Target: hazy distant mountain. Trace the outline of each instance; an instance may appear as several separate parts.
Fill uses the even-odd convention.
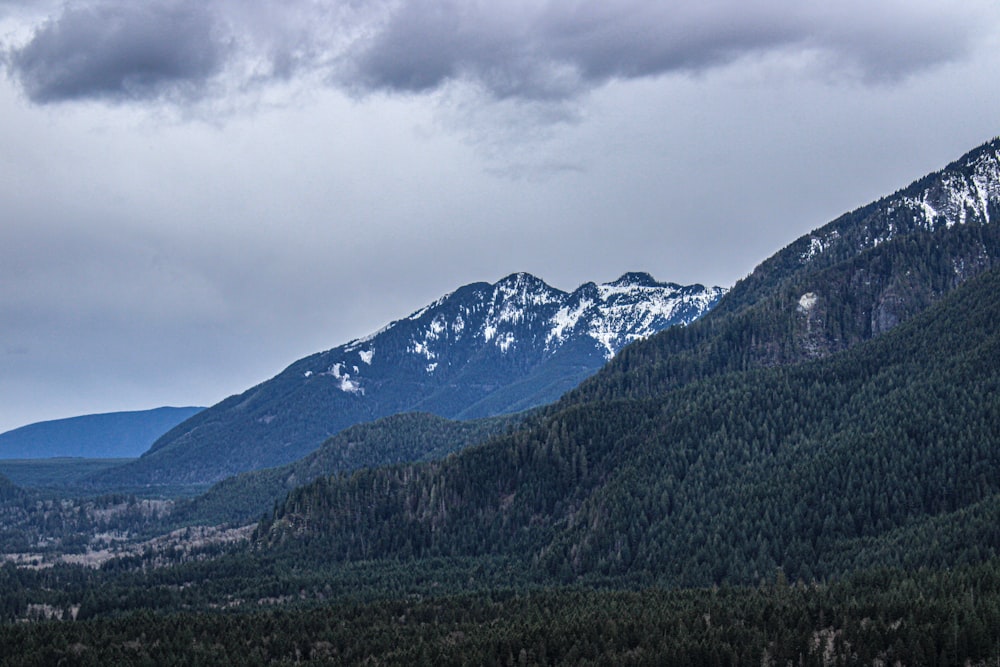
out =
[[[723,289],[660,283],[644,273],[630,273],[608,284],[586,283],[570,294],[553,288],[530,274],[518,273],[493,284],[475,283],[461,288],[372,335],[297,361],[276,377],[212,407],[165,434],[139,461],[100,477],[100,482],[161,483],[207,483],[241,472],[289,463],[316,449],[326,438],[354,424],[401,412],[422,411],[449,418],[465,419],[515,412],[552,401],[598,369],[627,344],[677,324],[687,324],[707,312],[724,293]]]
[[[107,458],[135,458],[147,450],[155,440],[175,426],[204,409],[200,407],[162,407],[150,410],[96,414],[34,423],[0,434],[0,459],[25,459],[63,457]]]

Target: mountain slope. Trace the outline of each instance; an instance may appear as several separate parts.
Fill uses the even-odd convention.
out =
[[[151,410],[98,414],[34,423],[0,434],[0,459],[24,459],[66,457],[105,458],[137,458],[150,447],[154,441],[175,426],[201,411],[200,407],[162,407]]]
[[[610,284],[587,283],[570,294],[557,290],[529,274],[514,274],[494,284],[478,283],[463,287],[369,337],[299,360],[274,378],[210,408],[161,437],[140,460],[94,479],[98,482],[125,481],[144,484],[212,482],[243,471],[286,464],[316,449],[326,438],[350,425],[401,412],[422,411],[445,417],[466,419],[519,411],[554,400],[595,371],[626,344],[676,324],[690,323],[716,303],[723,289],[655,282],[648,274],[631,273]]]
[[[502,554],[523,560],[524,566],[558,580],[591,575],[652,577],[671,584],[752,583],[781,567],[790,578],[826,578],[856,568],[861,554],[889,550],[910,531],[911,565],[993,557],[1000,553],[995,513],[1000,492],[1000,378],[1000,269],[994,269],[958,288],[929,309],[874,340],[819,361],[719,375],[652,399],[569,405],[551,412],[541,425],[435,463],[390,469],[360,471],[350,478],[325,478],[295,491],[258,530],[263,544],[340,560]],[[940,539],[948,517],[972,516],[961,539]]]
[[[927,307],[967,279],[995,265],[1000,252],[1000,139],[994,139],[938,172],[929,175],[890,196],[848,214],[799,239],[771,257],[731,289],[712,312],[688,328],[664,332],[627,348],[615,361],[566,397],[573,401],[650,396],[717,373],[818,358],[852,346],[888,330]]]
[[[347,428],[329,439],[317,450],[294,462],[280,467],[246,472],[218,482],[211,489],[175,510],[172,519],[179,525],[194,523],[221,524],[246,524],[256,520],[286,496],[289,491],[323,476],[349,472],[362,468],[441,459],[449,454],[507,431],[524,421],[524,414],[494,417],[468,421],[453,421],[427,413],[402,413]]]
[[[917,232],[929,232],[958,225],[983,226],[1000,220],[1000,138],[996,138],[969,152],[943,169],[925,176],[893,194],[848,213],[795,241],[765,261],[749,276],[735,286],[720,313],[729,313],[773,295],[791,276],[815,272],[835,265],[896,238]],[[975,270],[977,262],[973,261],[971,266],[954,266],[954,273],[961,279],[967,269]]]

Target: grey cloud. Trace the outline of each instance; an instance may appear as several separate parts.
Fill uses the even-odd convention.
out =
[[[310,74],[357,93],[381,91],[417,94],[436,90],[453,82],[472,84],[495,99],[566,101],[611,80],[641,78],[677,72],[696,73],[750,56],[786,51],[815,53],[826,69],[847,71],[865,80],[896,80],[918,70],[961,57],[984,24],[986,2],[970,0],[959,14],[938,2],[769,0],[703,0],[696,2],[576,0],[477,2],[465,0],[413,0],[356,2],[177,0],[137,3],[132,0],[108,0],[82,9],[71,9],[40,27],[27,44],[9,54],[9,65],[34,102],[45,102],[81,98],[141,99],[162,97],[167,92],[204,93],[207,83],[217,83],[213,95]]]
[[[489,4],[411,0],[400,7],[379,30],[355,45],[350,57],[351,72],[362,84],[375,88],[409,91],[420,91],[437,87],[450,80],[470,79],[486,87],[495,97],[564,98],[613,78],[634,78],[681,70],[694,70],[727,61],[750,51],[771,47],[796,38],[794,30],[762,12],[741,17],[729,7],[719,7],[717,12],[685,12],[659,2],[556,2],[531,6],[511,18],[510,7],[501,3]]]
[[[620,2],[559,0],[546,3],[474,3],[434,0],[407,0],[348,52],[346,73],[351,82],[375,89],[421,92],[455,80],[472,81],[487,88],[494,97],[568,98],[613,79],[631,79],[677,72],[698,72],[748,56],[783,50],[811,50],[823,55],[830,66],[856,71],[863,79],[890,80],[962,55],[974,35],[978,13],[974,4],[962,15],[934,5],[860,2],[823,3],[782,0],[749,3],[733,0],[706,0],[696,3],[633,0]]]
[[[173,2],[107,3],[69,8],[62,15],[39,28],[30,42],[10,55],[10,65],[33,101],[42,103],[84,98],[124,100],[166,96],[179,92],[189,95],[222,67],[225,49],[213,33],[212,17],[201,2]]]

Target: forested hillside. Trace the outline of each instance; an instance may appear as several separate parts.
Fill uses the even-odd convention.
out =
[[[862,554],[881,549],[888,563],[930,564],[987,558],[997,553],[996,494],[1000,493],[1000,451],[996,426],[1000,421],[1000,341],[994,323],[1000,319],[1000,269],[972,280],[923,313],[864,345],[819,361],[718,375],[657,397],[569,405],[548,415],[544,424],[437,463],[375,470],[321,480],[295,491],[258,532],[261,543],[289,549],[314,548],[337,560],[507,554],[561,581],[589,575],[643,575],[674,586],[753,582],[780,567],[790,578],[821,579],[856,569]],[[961,539],[947,539],[950,520],[962,516]],[[901,554],[891,544],[911,546],[917,551]]]
[[[1000,219],[1000,136],[970,151],[941,170],[929,174],[892,194],[843,215],[793,242],[767,259],[748,276],[733,288],[720,313],[734,312],[776,294],[790,279],[829,268],[894,239],[923,231],[931,231],[956,226],[985,226]],[[949,269],[960,279],[968,277],[967,270],[977,270],[978,261],[968,266],[954,266]]]
[[[993,557],[996,553],[1000,452],[997,440],[1000,344],[993,324],[1000,316],[1000,270],[991,268],[1000,254],[997,207],[1000,202],[1000,141],[996,140],[896,194],[835,221],[771,257],[701,320],[628,347],[598,374],[548,410],[540,424],[434,464],[374,470],[320,480],[293,493],[258,530],[260,543],[294,550],[308,546],[345,562],[374,558],[473,557],[496,553],[519,559],[535,571],[566,582],[592,576],[641,576],[672,585],[751,583],[780,567],[791,577],[822,580],[864,566],[863,558],[879,553],[879,564],[932,565]]]
[[[255,521],[268,511],[291,490],[323,476],[365,468],[374,468],[396,464],[441,459],[451,453],[509,430],[523,421],[526,415],[510,415],[463,422],[451,420],[425,413],[404,413],[348,428],[327,440],[317,451],[289,465],[240,474],[217,483],[204,494],[176,508],[171,520],[177,525],[193,523],[229,523],[242,524]]]

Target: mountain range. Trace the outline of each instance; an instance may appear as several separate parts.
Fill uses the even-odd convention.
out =
[[[134,458],[140,456],[162,435],[178,424],[201,411],[202,407],[162,407],[150,410],[97,414],[33,423],[0,434],[0,459],[30,459],[64,457],[110,458]]]
[[[439,461],[326,477],[293,491],[258,528],[257,539],[264,546],[348,562],[372,559],[476,558],[503,555],[548,581],[624,576],[685,586],[754,582],[779,568],[791,578],[822,579],[876,564],[916,567],[971,562],[1000,555],[996,518],[1000,502],[1000,343],[995,324],[1000,318],[1000,233],[1000,140],[995,140],[895,194],[840,218],[783,248],[732,289],[711,312],[687,327],[669,329],[627,348],[527,427]]]
[[[138,461],[95,476],[95,484],[207,484],[241,472],[289,463],[317,449],[327,438],[352,425],[403,412],[422,411],[453,419],[469,419],[516,412],[551,402],[596,371],[624,346],[672,326],[688,324],[710,310],[726,290],[658,282],[646,273],[629,273],[608,284],[585,283],[570,294],[554,288],[528,273],[516,273],[494,283],[469,284],[369,336],[299,360],[272,379],[209,408],[162,435]]]

